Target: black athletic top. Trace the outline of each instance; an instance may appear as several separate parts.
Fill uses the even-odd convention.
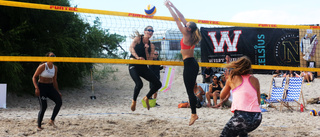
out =
[[[222,88],[219,83],[218,85],[217,83],[218,87],[212,87],[212,92],[214,92],[216,90],[220,90],[221,92]],[[213,84],[213,83],[211,85],[215,86]]]
[[[140,44],[137,44],[134,49],[136,53],[139,57],[143,57],[144,59],[148,59],[146,57],[145,48],[145,44],[143,42],[143,36],[142,34]],[[148,50],[149,54],[151,52],[151,48],[150,45],[151,47],[150,41],[150,39],[148,42],[149,46]],[[130,58],[135,58],[136,60],[135,55],[134,57],[131,53]]]

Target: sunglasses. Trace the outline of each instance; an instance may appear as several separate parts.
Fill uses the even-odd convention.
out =
[[[48,57],[56,57],[56,55],[51,55]]]
[[[214,78],[214,80],[219,80],[216,78]]]
[[[147,31],[152,32],[153,32],[155,31],[151,29],[147,29]]]
[[[153,54],[156,55],[160,55],[158,54]]]

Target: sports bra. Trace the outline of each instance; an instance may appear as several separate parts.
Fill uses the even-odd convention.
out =
[[[221,92],[222,88],[219,83],[218,85],[217,83],[218,87],[213,87],[214,86],[212,82],[211,86],[212,85],[212,92],[217,91],[215,90],[220,90]]]
[[[53,78],[55,74],[55,68],[53,64],[53,67],[50,69],[47,64],[46,62],[45,65],[45,70],[39,75],[42,77],[49,78]]]
[[[183,43],[183,37],[180,42],[181,48],[182,49],[194,49],[195,47],[195,45],[192,46],[186,45]]]
[[[139,57],[142,57],[146,59],[145,44],[143,42],[143,35],[141,35],[141,37],[140,44],[137,44],[134,49],[136,53]],[[151,46],[150,48],[151,44],[150,39],[148,42],[149,46],[148,51],[150,54],[151,50]],[[135,56],[134,57],[131,53],[130,58],[132,58],[136,59]]]

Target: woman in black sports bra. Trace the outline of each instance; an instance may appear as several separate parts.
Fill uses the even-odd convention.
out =
[[[221,89],[222,91],[223,86],[222,82],[220,82],[219,78],[216,76],[215,75],[212,79],[213,83],[212,81],[212,84],[209,85],[209,90],[206,94],[206,96],[208,103],[207,101],[207,106],[209,107],[214,106],[212,105],[211,104],[211,98],[213,98],[214,105],[216,105],[217,105],[217,100],[220,95]]]
[[[143,86],[143,81],[142,83],[141,77],[152,83],[152,87],[151,87],[149,92],[148,93],[143,99],[146,103],[147,109],[149,110],[150,108],[148,99],[156,92],[159,90],[162,85],[160,81],[157,77],[155,73],[152,72],[146,65],[130,64],[129,67],[129,72],[131,77],[135,83],[133,98],[131,106],[131,110],[135,112],[136,106],[136,101],[139,94]],[[131,53],[130,59],[139,60],[153,60],[153,55],[155,48],[153,44],[151,44],[150,40],[149,40],[153,34],[154,31],[152,26],[147,26],[144,30],[144,35],[140,35],[138,31],[134,32],[136,33],[133,37],[134,39],[129,49]]]

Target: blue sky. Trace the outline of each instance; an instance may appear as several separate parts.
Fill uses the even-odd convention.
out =
[[[174,5],[181,11],[186,18],[193,19],[201,19],[219,21],[235,22],[256,23],[281,24],[287,24],[291,25],[300,24],[320,24],[320,16],[319,18],[320,9],[318,6],[320,2],[319,0],[267,0],[263,1],[253,0],[182,0],[171,0]],[[76,5],[80,8],[95,9],[113,11],[129,12],[133,13],[144,14],[144,8],[149,4],[155,5],[157,9],[157,12],[155,16],[171,16],[168,10],[164,5],[164,0],[70,0],[72,6]]]

